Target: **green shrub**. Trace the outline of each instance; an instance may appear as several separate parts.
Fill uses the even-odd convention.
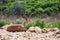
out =
[[[0,20],[0,27],[1,27],[7,24],[9,24],[11,23],[4,20]]]
[[[2,7],[2,11],[3,9],[5,14],[6,13],[9,15],[13,15],[11,14],[15,15],[13,14],[18,15],[26,15],[24,14],[29,15],[30,15],[34,16],[38,14],[45,13],[49,15],[51,15],[54,11],[54,13],[58,11],[60,11],[60,0],[4,0],[5,4],[3,5],[8,7]],[[1,7],[0,9],[1,11]]]
[[[29,27],[33,27],[37,24],[34,22],[30,22],[29,24],[25,26],[25,29],[28,29]]]
[[[56,21],[49,25],[48,28],[56,28],[60,29],[60,20],[59,20],[57,21]]]
[[[38,27],[42,28],[46,27],[44,20],[40,19],[39,18],[36,22],[36,25],[34,26],[40,26]]]
[[[0,6],[0,11],[2,11],[8,7],[6,6]]]
[[[48,0],[50,1],[46,0],[27,0],[29,1],[26,0],[26,5],[27,9],[25,10],[29,10],[25,12],[27,13],[25,14],[34,15],[42,13],[48,13],[46,14],[50,15],[54,12],[59,11],[60,5],[59,7],[60,3],[59,0]]]
[[[17,1],[10,4],[7,4],[8,6],[9,7],[5,9],[4,12],[5,14],[10,15],[21,15],[25,13],[25,6],[23,1]]]
[[[17,24],[22,24],[22,20],[18,20],[20,19],[17,20],[12,23]]]
[[[31,22],[27,25],[25,27],[27,30],[29,27],[33,27],[37,26],[41,28],[47,27],[46,26],[44,22],[44,20],[40,19],[39,19],[33,22]]]
[[[3,0],[4,3],[14,2],[16,0]]]

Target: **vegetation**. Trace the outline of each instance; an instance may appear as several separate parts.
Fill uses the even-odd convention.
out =
[[[50,1],[46,0],[5,0],[4,3],[4,5],[2,6],[0,6],[0,10],[2,10],[8,14],[11,15],[12,14],[25,15],[31,15],[31,16],[43,13],[45,13],[49,15],[51,15],[56,12],[58,11],[59,13],[60,9],[60,0],[48,0]],[[13,10],[13,11],[12,12],[12,10]]]
[[[48,24],[50,25],[43,23],[45,22],[41,20],[43,19],[38,19],[37,21],[29,23],[27,26],[24,27],[27,29],[30,27],[33,27],[38,26],[40,28],[56,28],[60,29],[60,20],[56,21],[52,22],[54,23]]]
[[[60,29],[60,20],[59,20],[57,21],[56,21],[49,25],[48,28],[56,28]]]
[[[33,27],[38,26],[39,28],[43,28],[47,26],[45,25],[44,20],[40,19],[39,19],[33,22],[31,22],[27,25],[25,27],[27,30],[29,27]]]
[[[59,11],[60,7],[59,4],[60,6],[59,0],[48,0],[50,1],[46,0],[30,0],[26,2],[27,4],[27,8],[26,12],[29,14],[36,15],[37,14],[46,13],[50,15],[52,12]]]
[[[1,27],[7,24],[10,24],[12,22],[8,22],[4,20],[0,20],[0,27]]]
[[[11,15],[18,15],[18,16],[22,15],[35,16],[39,14],[48,14],[49,15],[56,14],[56,12],[60,12],[60,0],[1,0],[3,1],[3,5],[0,6],[0,11],[3,11],[5,15],[6,13],[8,16]],[[27,29],[32,26],[35,26],[33,27],[37,26],[41,28],[45,28],[47,26],[49,28],[55,28],[56,27],[60,29],[60,24],[59,26],[60,22],[60,21],[53,22],[52,24],[48,25],[46,25],[42,19],[38,19],[37,21],[33,22],[31,22],[27,25],[24,27]],[[0,20],[0,27],[6,24],[8,24],[10,23],[3,20]],[[14,23],[18,24],[22,23],[22,21],[18,20],[15,22]]]
[[[16,24],[22,24],[22,20],[17,19],[17,20],[12,23]]]
[[[31,22],[25,26],[25,29],[28,29],[30,27],[36,27],[36,26],[42,29],[45,28],[56,28],[60,29],[60,20],[56,21],[55,21],[52,23],[48,25],[43,21],[45,20],[39,19],[33,22]],[[8,22],[4,20],[0,20],[0,27],[1,27],[7,24],[10,24],[12,22]],[[17,20],[13,23],[17,24],[21,24],[23,22],[21,20]]]
[[[9,15],[23,15],[21,14],[25,13],[25,7],[23,2],[18,1],[13,3],[12,4],[12,5],[5,9],[4,12]]]

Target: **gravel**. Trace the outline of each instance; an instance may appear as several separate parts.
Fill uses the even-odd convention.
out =
[[[60,34],[56,34],[56,32],[50,31],[46,33],[39,33],[27,31],[26,32],[22,31],[24,32],[9,32],[5,30],[1,29],[0,30],[0,40],[60,40]]]

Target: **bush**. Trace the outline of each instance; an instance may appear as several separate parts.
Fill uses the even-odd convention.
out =
[[[29,11],[26,11],[26,14],[32,15],[36,14],[34,15],[42,13],[48,13],[46,14],[51,15],[51,13],[58,11],[59,11],[60,5],[59,7],[60,3],[59,0],[48,0],[50,1],[46,0],[28,0],[30,1],[26,1],[26,3],[27,9],[25,9]]]
[[[8,6],[4,11],[5,14],[10,15],[21,15],[25,13],[25,6],[23,1],[18,1],[11,3],[11,6],[9,3]]]
[[[34,22],[30,22],[29,24],[25,26],[25,29],[29,29],[29,27],[33,27],[37,24]]]
[[[0,11],[2,11],[8,7],[6,6],[0,6]]]
[[[44,20],[40,19],[39,18],[36,22],[36,25],[34,26],[40,26],[38,27],[42,28],[46,27]]]
[[[10,15],[14,14],[13,15],[15,14],[16,15],[26,15],[24,14],[33,16],[34,14],[34,16],[38,14],[45,13],[49,15],[51,15],[54,11],[54,13],[58,11],[60,11],[60,0],[5,0],[4,2],[6,3],[3,5],[8,7],[6,8],[7,7],[2,7],[2,10],[6,11],[3,13],[6,13]],[[1,11],[1,7],[0,9]]]
[[[11,23],[4,20],[0,20],[0,27],[1,27],[7,24],[9,24]]]
[[[36,20],[35,22],[31,22],[27,25],[25,27],[27,30],[29,27],[33,27],[37,26],[41,28],[47,27],[46,26],[44,22],[44,20],[40,19]]]
[[[17,20],[12,23],[17,24],[22,24],[22,20],[18,20],[20,19]]]
[[[14,0],[3,0],[4,4],[5,3],[16,1]]]
[[[60,20],[59,20],[57,21],[56,21],[49,25],[48,28],[56,28],[60,29]]]

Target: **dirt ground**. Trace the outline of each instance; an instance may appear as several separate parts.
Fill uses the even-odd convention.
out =
[[[28,31],[24,32],[9,32],[5,30],[1,30],[0,28],[0,40],[60,40],[60,34],[55,34],[55,32],[42,33],[37,33]],[[8,17],[3,15],[0,15],[0,20],[3,19],[1,20],[11,21],[11,22],[16,20],[19,19],[24,21],[25,20],[21,17],[11,16]],[[49,24],[53,22],[53,21],[60,20],[59,18],[56,18],[59,16],[53,17],[48,17],[50,16],[42,18],[45,22]],[[34,21],[41,18],[42,17],[33,17],[31,18],[27,18],[31,21]]]
[[[51,32],[51,31],[47,33],[40,33],[27,31],[25,32],[9,32],[5,30],[0,29],[0,40],[60,40],[60,34],[54,34],[57,32]]]
[[[28,17],[29,21],[34,21],[41,18],[42,19],[47,23],[50,23],[57,20],[60,20],[60,16],[59,19],[57,15],[56,17],[48,16],[45,15],[43,16],[44,15],[37,17]],[[20,16],[12,16],[0,15],[0,21],[1,19],[4,20],[12,22],[19,19],[20,20],[24,20],[22,21],[26,20],[22,17]]]

